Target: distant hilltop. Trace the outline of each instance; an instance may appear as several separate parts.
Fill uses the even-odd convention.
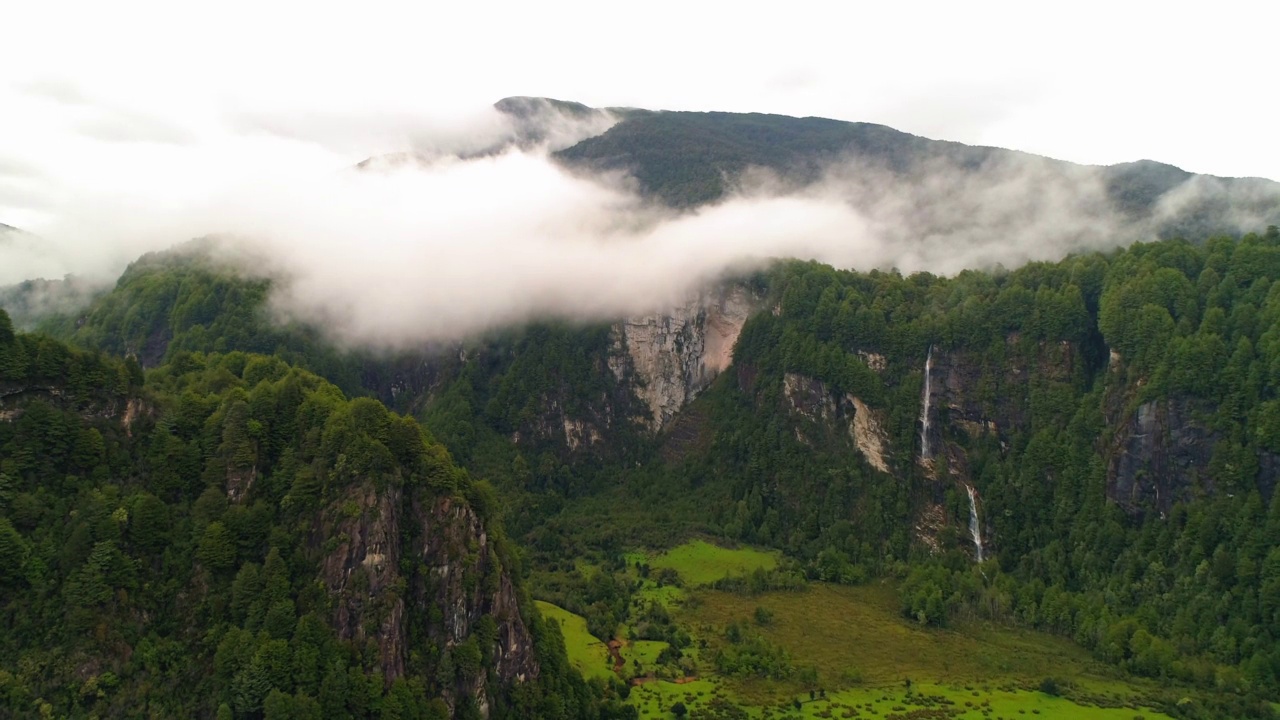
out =
[[[1156,235],[1203,236],[1219,232],[1237,233],[1280,222],[1280,183],[1258,178],[1227,178],[1191,173],[1169,164],[1147,160],[1104,166],[1087,166],[1006,149],[924,138],[879,124],[755,113],[654,111],[631,108],[592,108],[580,103],[546,98],[512,97],[498,101],[494,108],[516,119],[526,140],[546,137],[556,118],[578,122],[591,119],[608,128],[556,150],[553,157],[570,168],[595,172],[625,171],[635,177],[643,193],[674,208],[691,208],[718,201],[739,186],[752,167],[771,172],[785,190],[801,190],[832,175],[873,177],[879,195],[896,189],[909,196],[924,182],[961,185],[996,177],[1004,184],[1024,172],[1028,182],[1072,188],[1073,192],[1097,192],[1105,208],[1127,221],[1149,223]]]

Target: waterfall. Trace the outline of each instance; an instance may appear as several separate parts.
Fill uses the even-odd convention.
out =
[[[980,564],[983,560],[983,544],[979,519],[976,502],[976,491],[971,485],[965,486],[969,498],[970,508],[970,515],[969,528],[973,541],[977,560]]]
[[[924,384],[921,415],[921,460],[927,460],[931,456],[929,444],[931,386],[932,346],[930,344],[924,369]]]

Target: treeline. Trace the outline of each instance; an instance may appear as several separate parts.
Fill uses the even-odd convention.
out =
[[[362,394],[361,360],[334,348],[315,328],[296,323],[278,325],[269,314],[267,296],[272,279],[245,276],[234,263],[218,260],[213,242],[196,240],[167,251],[148,253],[129,265],[114,287],[80,313],[47,316],[37,324],[41,332],[82,347],[99,350],[119,358],[132,357],[150,369],[183,352],[220,353],[238,351],[270,355],[320,374],[349,394]]]

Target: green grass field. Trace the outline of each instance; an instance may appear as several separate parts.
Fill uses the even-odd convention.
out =
[[[756,607],[764,607],[774,615],[771,624],[755,628],[770,641],[786,650],[797,667],[811,666],[818,671],[818,686],[828,690],[828,699],[845,705],[865,703],[884,696],[889,704],[881,711],[905,703],[907,679],[918,697],[922,693],[948,699],[952,704],[940,706],[963,717],[1016,717],[1024,714],[1069,718],[1165,718],[1140,706],[1144,688],[1122,679],[1068,640],[1047,634],[974,622],[943,630],[925,628],[899,615],[896,589],[887,583],[853,588],[815,584],[804,592],[777,592],[751,597],[704,589],[682,618],[700,636],[719,643],[718,630],[735,621],[751,621]],[[797,683],[762,680],[734,680],[725,684],[739,702],[756,707],[776,707],[799,698],[808,700],[807,690]],[[1071,688],[1064,694],[1085,705],[1034,690],[1049,675]],[[827,717],[816,713],[826,707],[806,702],[803,717]],[[842,717],[847,708],[831,708],[831,717]],[[990,713],[981,716],[979,706]]]
[[[674,703],[681,702],[691,709],[705,705],[716,697],[727,697],[733,693],[724,688],[723,684],[719,679],[710,678],[680,684],[664,681],[647,682],[633,688],[628,701],[638,709],[642,718],[667,718],[672,717],[668,710]]]
[[[673,568],[685,582],[692,586],[707,585],[729,576],[746,574],[758,569],[769,570],[777,566],[779,553],[746,548],[728,549],[701,540],[694,540],[650,558],[649,563],[652,568]]]
[[[637,607],[643,607],[644,603],[657,602],[670,610],[682,604],[686,596],[686,591],[682,588],[669,585],[665,586],[660,586],[652,582],[645,582],[636,592],[634,596],[637,602]]]
[[[638,660],[642,667],[648,668],[655,664],[660,653],[668,647],[668,643],[660,641],[636,640],[628,643],[622,650],[624,657],[629,663],[633,660]]]
[[[900,615],[896,585],[887,582],[851,588],[814,583],[805,590],[747,596],[704,587],[725,576],[775,567],[779,556],[758,550],[721,548],[704,541],[694,541],[647,559],[652,567],[675,569],[694,591],[644,582],[637,588],[633,612],[650,601],[660,601],[696,642],[684,652],[696,660],[698,679],[679,683],[643,677],[657,669],[656,660],[666,643],[640,640],[623,646],[624,678],[640,677],[627,700],[646,718],[670,718],[672,704],[682,702],[695,718],[737,717],[728,705],[761,719],[803,718],[1036,719],[1169,720],[1143,705],[1153,687],[1122,676],[1068,640],[1056,636],[982,622],[959,623],[948,629],[925,628]],[[799,682],[733,678],[717,675],[712,658],[723,641],[724,627],[739,620],[788,653],[795,667],[816,669],[818,684],[810,687]],[[613,676],[606,646],[587,632],[585,620],[551,603],[537,602],[543,616],[561,625],[570,661],[588,678]],[[1051,676],[1063,686],[1062,698],[1038,692],[1040,681]],[[756,607],[767,609],[773,619],[763,627],[754,622]],[[646,556],[628,555],[629,566]],[[825,690],[810,701],[809,689]]]
[[[571,664],[586,678],[599,677],[607,679],[613,675],[606,645],[588,632],[585,619],[553,604],[537,600],[536,605],[543,618],[560,625],[564,638],[568,657]]]
[[[991,720],[1033,718],[1040,720],[1133,720],[1138,717],[1154,720],[1168,720],[1166,715],[1126,707],[1114,708],[1083,706],[1066,699],[1030,691],[978,687],[968,690],[963,687],[926,684],[914,686],[910,694],[904,689],[853,689],[827,693],[826,697],[810,701],[806,692],[796,698],[802,702],[798,712],[790,701],[768,706],[750,714],[765,718],[871,718],[891,716],[967,720]]]
[[[702,591],[697,607],[688,611],[688,619],[697,626],[722,627],[735,620],[750,621],[757,606],[772,611],[774,622],[760,630],[767,638],[787,649],[799,664],[815,666],[824,682],[834,685],[850,670],[857,672],[865,683],[880,685],[898,683],[908,678],[923,680],[949,679],[976,680],[1015,676],[1035,679],[1058,674],[1065,661],[1072,669],[1092,668],[1095,674],[1106,669],[1092,661],[1086,652],[1067,640],[1049,635],[974,623],[944,630],[926,628],[900,616],[895,588],[889,585],[848,587],[813,584],[807,591],[769,593],[754,597],[716,591]]]

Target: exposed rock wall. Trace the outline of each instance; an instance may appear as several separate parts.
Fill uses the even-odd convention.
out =
[[[1143,403],[1129,417],[1116,418],[1116,432],[1108,452],[1108,497],[1130,512],[1153,508],[1165,514],[1175,502],[1188,499],[1194,491],[1212,492],[1213,488],[1209,465],[1218,436],[1207,428],[1187,400],[1161,400]]]
[[[716,376],[730,365],[734,346],[745,322],[759,303],[746,289],[739,286],[729,286],[701,292],[668,312],[628,318],[614,326],[609,367],[619,381],[634,380],[636,393],[649,413],[644,423],[655,433],[665,428],[674,415],[709,385]]]
[[[463,501],[415,490],[408,498],[394,485],[378,489],[378,484],[368,480],[351,489],[341,500],[332,504],[319,524],[324,536],[342,540],[321,559],[321,580],[332,599],[332,621],[339,638],[361,645],[376,644],[378,667],[387,685],[409,672],[407,647],[434,646],[442,655],[472,638],[483,616],[491,616],[498,630],[490,648],[482,648],[492,660],[492,672],[501,684],[523,682],[539,675],[532,639],[521,615],[517,590],[503,566],[480,517]],[[488,687],[488,673],[483,670],[467,677],[459,673],[455,684],[440,689],[451,708],[469,696],[486,717],[495,688]],[[422,627],[426,637],[411,637],[412,627]],[[404,567],[418,568],[411,576],[404,576]]]
[[[492,652],[494,672],[502,682],[522,682],[539,674],[531,637],[521,615],[516,591],[510,576],[502,566],[480,518],[470,506],[450,498],[436,498],[414,506],[414,515],[426,519],[425,534],[413,550],[428,572],[415,585],[413,594],[419,606],[435,605],[443,610],[443,623],[428,628],[428,639],[441,648],[452,648],[467,640],[485,614],[496,621],[497,635]],[[473,678],[459,680],[462,690],[486,705],[485,672]]]
[[[101,419],[119,419],[127,431],[138,419],[152,415],[151,405],[140,398],[102,392],[95,392],[85,396],[77,395],[61,385],[50,383],[21,383],[0,381],[0,418],[10,421],[15,420],[24,414],[26,406],[32,402],[43,401],[61,409],[78,413],[84,420]]]
[[[333,624],[339,639],[353,641],[361,645],[371,640],[377,643],[379,669],[387,683],[404,675],[406,635],[404,624],[405,600],[403,593],[396,590],[402,550],[400,546],[401,496],[399,488],[389,487],[378,493],[373,482],[366,482],[351,490],[329,513],[336,516],[336,527],[326,535],[344,540],[321,560],[321,574],[325,587],[333,601]]]
[[[1210,424],[1217,407],[1211,402],[1175,396],[1134,404],[1146,381],[1125,377],[1123,357],[1111,350],[1101,381],[1107,384],[1101,407],[1107,430],[1096,446],[1107,471],[1106,497],[1130,513],[1150,512],[1167,513],[1174,504],[1216,491],[1211,469],[1215,448],[1226,438]],[[1088,388],[1083,378],[1084,359],[1079,349],[1069,343],[1039,343],[1029,354],[1024,347],[1014,349],[1022,340],[1016,334],[1008,337],[1008,361],[982,359],[960,351],[934,353],[934,403],[944,414],[931,430],[931,442],[947,443],[947,475],[957,482],[973,485],[964,468],[966,440],[985,435],[1007,439],[1012,432],[1029,428],[1032,391],[1071,386],[1070,397],[1083,398]],[[1266,453],[1258,455],[1256,483],[1265,498],[1269,498],[1280,477],[1280,461]]]
[[[1077,391],[1084,392],[1083,379],[1078,373],[1083,363],[1078,347],[1070,343],[1040,343],[1035,346],[1031,363],[1026,360],[1026,354],[1013,348],[1023,340],[1015,334],[1005,339],[1009,350],[1006,360],[980,358],[965,351],[934,351],[933,362],[932,404],[936,410],[944,410],[949,427],[937,423],[931,428],[930,443],[939,445],[951,427],[963,430],[969,437],[1027,427],[1029,423],[1029,393],[1032,385],[1075,384]]]
[[[1227,438],[1212,427],[1211,419],[1217,410],[1215,402],[1175,396],[1146,401],[1134,407],[1134,399],[1145,384],[1145,379],[1138,379],[1131,385],[1119,380],[1124,364],[1123,357],[1112,351],[1108,366],[1110,383],[1103,401],[1106,426],[1113,431],[1099,447],[1107,465],[1107,498],[1131,513],[1154,511],[1165,515],[1174,504],[1218,491],[1211,469],[1215,448]],[[1280,477],[1280,459],[1266,451],[1258,453],[1255,482],[1265,501],[1269,501]]]
[[[810,377],[794,373],[786,373],[783,384],[783,397],[791,416],[802,418],[812,425],[808,428],[796,427],[797,439],[812,446],[818,439],[806,435],[806,431],[820,433],[829,428],[845,428],[849,439],[868,464],[882,472],[890,472],[888,435],[884,429],[884,418],[881,412],[868,406],[859,398],[850,394],[838,395],[821,382]]]
[[[846,399],[853,405],[854,411],[850,429],[855,445],[871,466],[882,472],[890,472],[886,459],[888,448],[888,438],[873,410],[857,397],[847,394]]]

